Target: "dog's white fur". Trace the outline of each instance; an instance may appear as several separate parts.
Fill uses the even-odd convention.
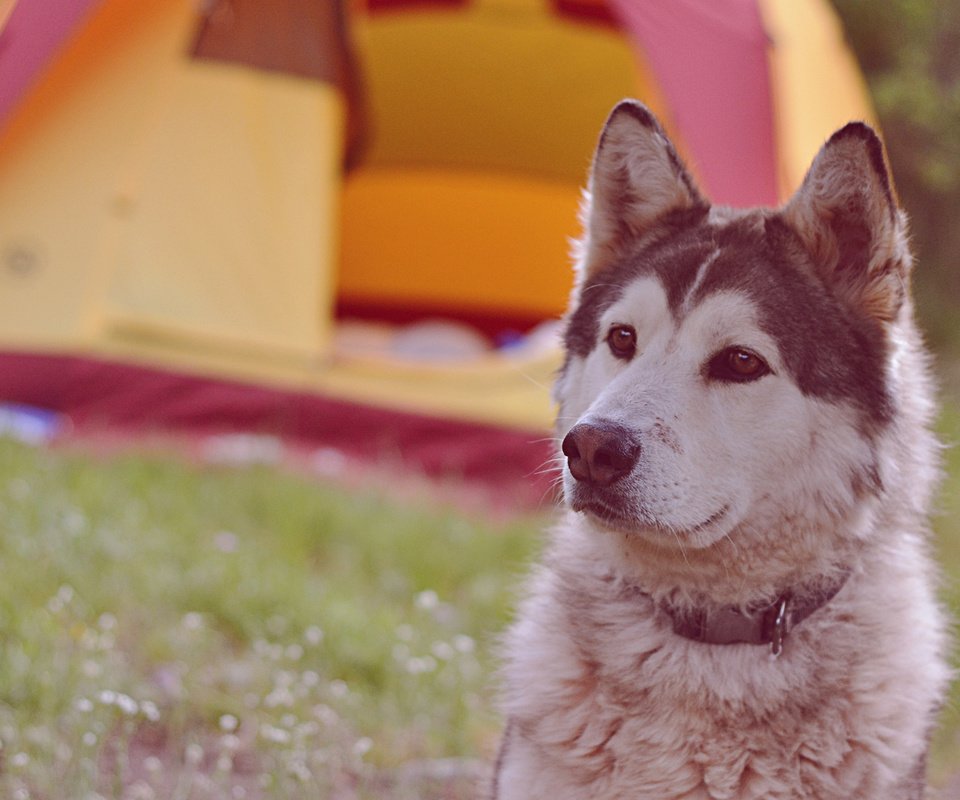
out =
[[[947,684],[943,617],[934,597],[936,577],[928,552],[926,516],[937,476],[937,445],[929,430],[932,411],[930,384],[905,285],[910,269],[903,215],[885,208],[884,186],[861,141],[850,136],[824,147],[801,190],[781,213],[802,240],[818,275],[839,298],[879,321],[887,341],[886,380],[895,405],[892,421],[870,437],[852,403],[801,392],[748,294],[731,290],[695,297],[716,256],[705,256],[678,312],[670,310],[665,288],[655,275],[635,276],[599,318],[598,331],[623,323],[636,330],[637,356],[625,363],[600,344],[585,357],[571,355],[557,385],[560,439],[577,423],[608,419],[640,435],[644,455],[622,485],[630,521],[617,525],[569,508],[555,529],[505,641],[503,711],[508,721],[493,791],[497,800],[621,800],[712,799],[912,800],[923,795],[923,762],[934,714]],[[610,118],[594,162],[572,307],[592,301],[590,288],[625,244],[653,236],[663,213],[695,204],[699,197],[658,126],[638,124],[636,106],[620,105]],[[851,573],[838,596],[794,629],[778,659],[763,645],[707,645],[675,635],[658,606],[751,605],[802,583],[834,581],[846,569]],[[760,381],[720,387],[703,379],[701,364],[720,347],[737,345],[763,355],[772,372]],[[873,235],[861,274],[841,274],[842,246],[828,223],[841,205],[853,203],[873,222]],[[869,492],[848,476],[869,474],[883,487]],[[720,227],[740,213],[713,209],[709,222]],[[567,468],[562,476],[568,496],[577,483]]]

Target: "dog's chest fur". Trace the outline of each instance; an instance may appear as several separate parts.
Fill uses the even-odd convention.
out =
[[[799,629],[782,655],[774,660],[767,648],[749,645],[713,647],[677,637],[656,601],[609,570],[607,541],[596,547],[596,531],[579,531],[575,521],[561,524],[506,644],[512,655],[504,673],[508,689],[504,704],[511,720],[504,747],[511,752],[498,777],[498,798],[640,800],[680,799],[725,800],[861,798],[875,800],[912,800],[923,796],[923,779],[916,759],[928,732],[914,712],[911,684],[895,685],[906,674],[921,684],[938,681],[938,666],[916,658],[897,643],[901,636],[912,636],[922,653],[937,638],[936,630],[925,617],[923,597],[888,601],[881,586],[854,581],[844,589],[841,600],[818,612]],[[879,601],[875,618],[843,631],[852,607]],[[902,564],[884,578],[895,581],[910,570],[911,556],[904,550]]]

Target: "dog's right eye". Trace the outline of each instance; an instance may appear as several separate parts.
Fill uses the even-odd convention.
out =
[[[714,355],[707,365],[707,374],[709,378],[724,382],[743,383],[755,381],[771,372],[770,368],[762,358],[751,350],[740,347],[729,347]]]
[[[636,351],[636,332],[634,328],[628,325],[617,324],[612,326],[608,332],[606,339],[609,348],[612,354],[616,357],[625,360],[631,359],[634,355]]]

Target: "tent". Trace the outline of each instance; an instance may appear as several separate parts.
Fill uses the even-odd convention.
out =
[[[388,450],[434,473],[530,472],[544,460],[548,444],[532,447],[552,423],[548,386],[559,359],[550,322],[563,312],[571,283],[567,249],[578,232],[576,208],[597,134],[610,107],[623,96],[640,96],[659,114],[712,199],[733,205],[776,204],[794,189],[823,138],[851,118],[871,117],[865,89],[827,0],[366,0],[334,0],[24,0],[11,6],[0,39],[0,399],[59,412],[78,430],[96,428],[259,431],[372,456]]]

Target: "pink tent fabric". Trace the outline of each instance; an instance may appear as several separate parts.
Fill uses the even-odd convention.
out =
[[[97,4],[97,0],[19,0],[0,35],[0,126],[2,124],[54,54],[92,7]]]
[[[614,10],[636,44],[644,52],[662,88],[681,137],[694,158],[703,189],[714,202],[736,206],[773,205],[777,203],[775,144],[771,87],[768,65],[769,39],[763,27],[757,0],[672,0],[665,2],[610,0]]]

